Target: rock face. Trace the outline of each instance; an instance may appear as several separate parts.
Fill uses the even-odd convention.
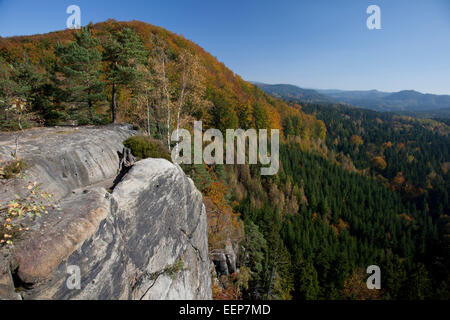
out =
[[[109,194],[105,188],[96,185],[77,189],[72,187],[71,193],[60,201],[62,211],[52,211],[36,220],[34,226],[15,242],[12,248],[0,250],[0,298],[45,299],[211,299],[210,263],[208,256],[207,229],[206,215],[201,195],[192,182],[179,167],[163,159],[147,159],[136,162]],[[100,168],[105,172],[110,169],[103,168],[103,164],[110,161],[96,158]],[[83,167],[76,159],[75,168]],[[80,154],[66,149],[66,154]],[[108,150],[120,149],[121,141],[119,145]],[[94,180],[88,180],[91,185]]]
[[[136,269],[137,282],[132,292],[133,298],[144,299],[211,299],[211,287],[209,267],[206,214],[201,194],[195,187],[191,179],[186,176],[179,166],[175,166],[166,160],[162,159],[147,159],[136,163],[130,171],[115,189],[112,195],[113,211],[117,217],[119,223],[125,230],[127,246],[135,249],[129,252],[131,262]],[[175,266],[181,271],[172,275]]]
[[[216,272],[219,276],[222,275],[229,275],[234,273],[238,271],[237,266],[237,255],[229,238],[224,249],[216,249],[211,252],[211,259],[215,266]]]
[[[98,183],[114,177],[118,174],[120,160],[119,156],[123,149],[122,141],[137,133],[129,125],[119,124],[99,127],[63,127],[41,128],[28,130],[19,137],[18,157],[26,161],[28,169],[28,177],[41,184],[45,191],[51,193],[58,199],[65,197],[75,189]],[[15,135],[8,133],[0,133],[0,161],[13,160],[11,155],[15,150]],[[0,187],[0,199],[5,199],[11,196],[11,190],[20,191],[18,185],[7,184]],[[15,184],[22,182],[15,180]]]

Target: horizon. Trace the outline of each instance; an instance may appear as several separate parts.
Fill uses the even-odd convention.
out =
[[[435,0],[426,2],[401,0],[391,3],[385,0],[333,1],[323,1],[319,3],[287,1],[277,2],[249,0],[242,4],[236,1],[208,4],[204,1],[196,1],[190,4],[173,0],[167,1],[133,1],[125,8],[120,5],[120,1],[95,1],[47,1],[43,4],[28,0],[10,1],[0,0],[0,33],[1,37],[27,36],[64,30],[67,17],[66,8],[73,3],[81,7],[81,26],[112,19],[123,21],[137,20],[155,25],[184,36],[200,46],[245,80],[272,84],[291,84],[305,89],[326,90],[395,92],[409,90],[427,94],[450,95],[450,61],[449,57],[450,47],[450,4],[444,0]],[[381,10],[381,30],[367,30],[366,19],[370,16],[365,11],[370,4],[377,4]]]
[[[413,91],[422,94],[428,94],[437,95],[450,96],[450,94],[435,94],[433,93],[423,92],[413,89],[404,89],[396,91],[384,91],[376,89],[362,89],[354,90],[350,89],[350,90],[335,88],[315,88],[307,87],[300,85],[289,83],[270,83],[251,80],[245,80],[253,84],[262,84],[275,86],[280,85],[289,85],[297,87],[301,89],[311,90],[318,91],[332,91],[353,92],[365,92],[374,91],[382,93],[391,94],[400,92],[405,91]]]

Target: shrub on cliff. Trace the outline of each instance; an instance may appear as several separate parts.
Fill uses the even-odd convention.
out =
[[[163,143],[150,137],[141,135],[131,137],[124,141],[124,146],[130,149],[133,155],[139,160],[147,158],[162,158],[171,161],[171,157],[170,153]]]
[[[10,179],[18,176],[26,167],[26,163],[22,160],[15,160],[7,163],[2,167],[0,167],[0,179]]]

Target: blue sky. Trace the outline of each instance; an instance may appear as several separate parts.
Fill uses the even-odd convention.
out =
[[[112,18],[119,20],[139,20],[158,25],[193,40],[245,79],[270,83],[289,83],[309,88],[358,90],[373,89],[388,91],[411,89],[431,93],[450,94],[450,0],[317,0],[313,1],[287,0],[272,1],[264,0],[208,0],[148,0],[144,1],[122,0],[92,0],[86,1],[66,0],[0,0],[0,36],[35,34],[64,29],[67,17],[66,8],[73,3],[81,7],[82,25]],[[368,30],[366,26],[366,8],[373,3],[381,8],[382,30]]]

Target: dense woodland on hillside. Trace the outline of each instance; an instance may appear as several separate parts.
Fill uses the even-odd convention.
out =
[[[170,134],[176,128],[192,129],[194,119],[203,120],[203,128],[276,128],[281,130],[280,169],[278,175],[262,177],[257,165],[212,166],[200,165],[182,165],[185,172],[190,175],[203,195],[208,217],[210,250],[224,247],[229,240],[240,249],[240,273],[220,277],[214,284],[214,297],[219,299],[403,299],[450,298],[449,275],[449,203],[449,126],[430,120],[418,120],[341,106],[323,105],[300,105],[273,98],[233,73],[194,43],[158,27],[139,22],[120,23],[112,20],[85,28],[77,32],[67,30],[43,35],[0,39],[0,130],[23,130],[33,125],[105,124],[116,121],[133,123],[143,134],[124,143],[140,158],[159,156],[169,158]],[[367,265],[379,265],[382,270],[382,290],[368,290],[365,285]],[[20,159],[20,147],[16,156]]]

